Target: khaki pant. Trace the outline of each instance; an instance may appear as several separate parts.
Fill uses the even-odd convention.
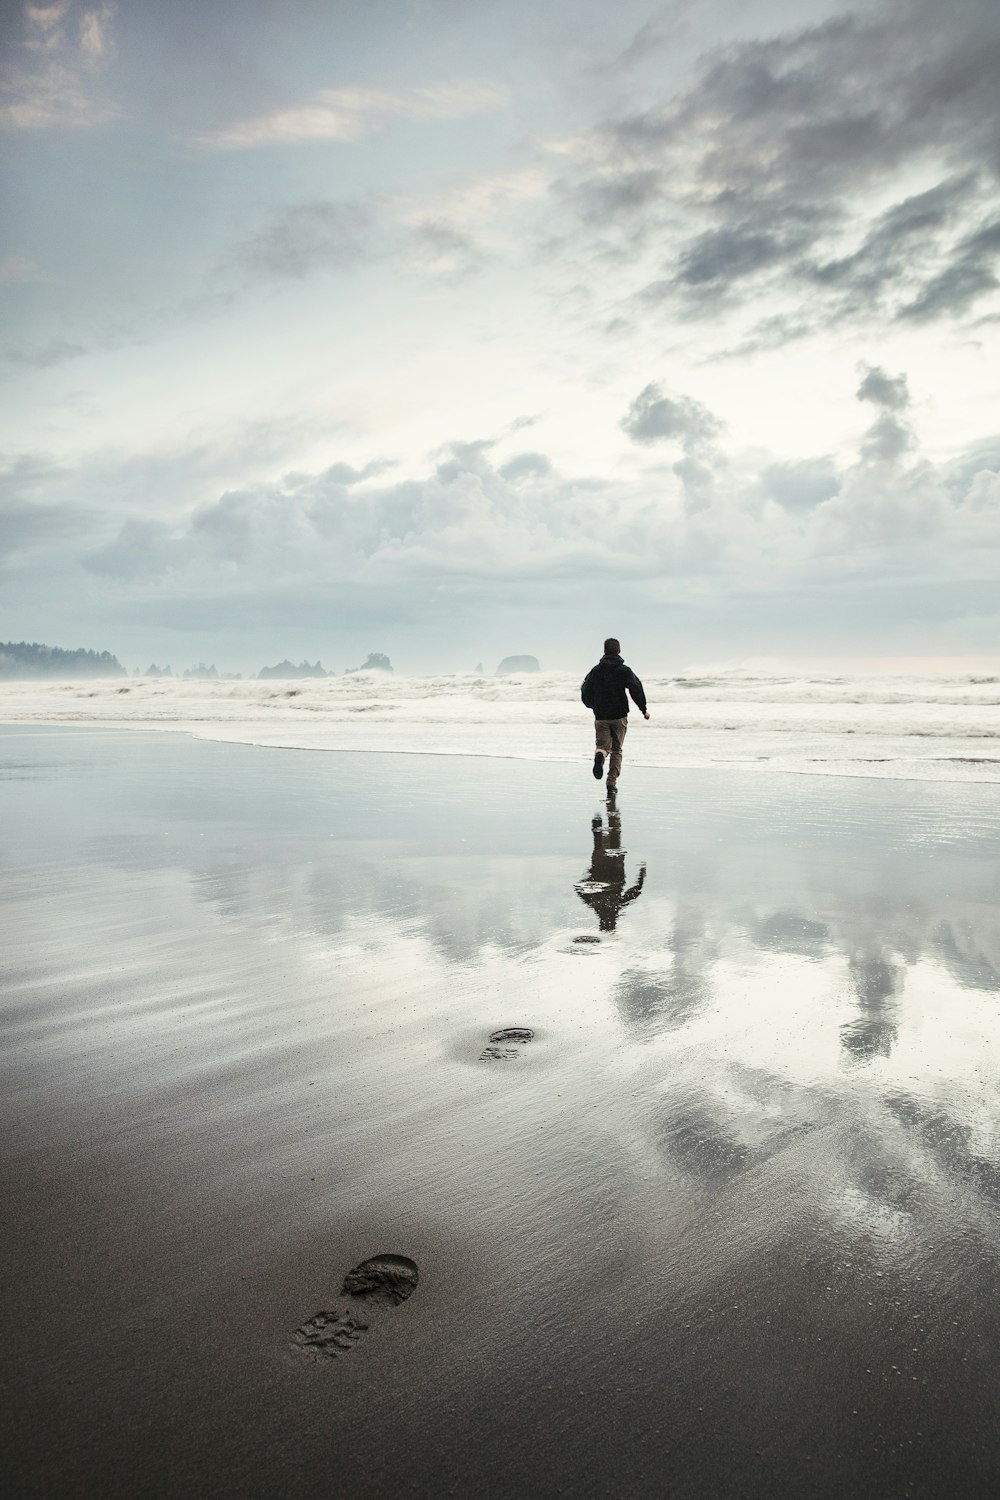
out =
[[[617,719],[595,719],[596,749],[611,757],[607,777],[608,785],[614,785],[617,781],[622,767],[622,749],[628,725],[628,718],[627,716]]]

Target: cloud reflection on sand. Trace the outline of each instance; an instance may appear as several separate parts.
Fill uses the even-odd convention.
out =
[[[200,1048],[219,1059],[253,1050],[263,1071],[294,1042],[309,1048],[320,1071],[334,1066],[343,1116],[363,1098],[373,1057],[395,1108],[423,1110],[432,1094],[446,1113],[465,1087],[457,1074],[435,1072],[422,1091],[410,1079],[414,1057],[436,1069],[461,1037],[471,1062],[490,1028],[520,1023],[539,1030],[531,1067],[561,1070],[565,1109],[582,1107],[650,1171],[710,1197],[749,1181],[771,1201],[798,1193],[805,1173],[814,1199],[847,1236],[862,1229],[886,1241],[900,1214],[956,1194],[994,1212],[1000,1154],[996,1102],[1000,1065],[1000,922],[990,896],[997,866],[989,858],[997,811],[963,841],[962,818],[949,806],[915,816],[904,794],[862,790],[855,810],[822,789],[774,822],[774,800],[731,795],[698,779],[649,781],[613,811],[555,800],[544,815],[522,804],[514,834],[509,803],[482,797],[482,773],[445,772],[448,821],[428,812],[424,823],[366,800],[386,773],[405,804],[397,757],[355,796],[314,761],[302,768],[286,805],[222,788],[185,806],[175,779],[173,816],[165,818],[155,796],[119,782],[120,821],[90,828],[80,848],[87,867],[47,876],[58,896],[47,939],[31,902],[19,908],[24,934],[54,952],[64,934],[63,981],[104,973],[79,955],[113,947],[117,1025],[151,1067],[182,1067],[179,1014],[200,1012]],[[240,773],[263,790],[282,769],[281,752],[244,752]],[[90,1067],[121,1065],[93,1034],[89,1010],[64,1037],[90,1035]],[[241,753],[174,743],[172,757]],[[425,764],[410,771],[414,788],[429,774]],[[512,844],[496,850],[501,820]]]
[[[72,1405],[81,1390],[113,1391],[114,1430],[154,1431],[163,1387],[213,1411],[218,1390],[244,1390],[232,1430],[262,1464],[274,1448],[274,1428],[256,1437],[270,1378],[295,1328],[327,1302],[329,1279],[381,1245],[419,1262],[422,1290],[385,1361],[355,1366],[383,1432],[395,1408],[382,1400],[387,1369],[417,1391],[413,1435],[426,1431],[426,1399],[440,1393],[454,1450],[493,1453],[498,1409],[530,1435],[538,1410],[588,1469],[605,1462],[596,1492],[658,1493],[663,1466],[679,1470],[678,1493],[737,1494],[763,1443],[792,1476],[762,1493],[809,1494],[814,1455],[854,1467],[829,1493],[951,1493],[895,1480],[899,1452],[919,1477],[930,1455],[949,1472],[995,1424],[1000,1157],[997,879],[1000,797],[994,790],[716,774],[626,770],[614,824],[583,756],[578,768],[436,758],[304,756],[161,736],[33,730],[0,734],[0,876],[5,912],[2,1037],[8,1084],[1,1101],[23,1297],[20,1360],[35,1372],[44,1338],[45,1400],[86,1446],[95,1413]],[[135,1286],[170,1339],[141,1341],[155,1374],[147,1389],[120,1353],[136,1315]],[[490,1035],[506,1027],[530,1027],[532,1041],[501,1063],[484,1056]],[[73,1386],[64,1381],[65,1305],[74,1306]],[[305,1389],[296,1384],[281,1419],[298,1434]],[[652,1489],[638,1472],[663,1427]],[[239,1326],[235,1346],[204,1331]],[[328,1432],[328,1388],[314,1421]]]

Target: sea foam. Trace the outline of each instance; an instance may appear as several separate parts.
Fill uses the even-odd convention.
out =
[[[185,731],[207,739],[310,750],[494,756],[568,762],[589,758],[590,716],[579,700],[579,676],[545,673],[497,678],[471,675],[408,676],[375,672],[319,679],[249,681],[154,679],[0,683],[0,722],[93,725]],[[651,767],[766,766],[790,772],[941,781],[1000,782],[1000,676],[799,676],[727,671],[714,674],[648,676],[644,679],[651,713],[649,723],[633,712],[625,757],[634,765]]]

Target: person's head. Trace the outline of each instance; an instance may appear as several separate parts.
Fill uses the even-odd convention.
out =
[[[620,654],[621,650],[620,642],[615,638],[607,638],[604,642],[604,653],[609,654],[616,655]]]

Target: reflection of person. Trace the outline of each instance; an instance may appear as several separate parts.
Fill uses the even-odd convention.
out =
[[[614,792],[621,769],[623,743],[627,728],[630,696],[647,721],[650,717],[642,684],[620,656],[620,643],[613,637],[604,641],[604,655],[586,676],[581,688],[582,703],[594,712],[596,744],[593,771],[596,780],[602,777],[605,756],[610,756],[607,783],[609,794]]]
[[[601,932],[615,930],[619,912],[627,905],[637,899],[642,890],[646,874],[646,864],[641,865],[637,882],[629,889],[625,891],[625,852],[621,846],[621,822],[619,813],[609,809],[607,831],[603,825],[602,819],[599,815],[592,819],[593,851],[589,873],[574,886],[580,898],[596,912]]]

